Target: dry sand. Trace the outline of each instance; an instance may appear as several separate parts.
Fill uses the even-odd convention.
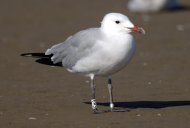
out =
[[[190,10],[188,6],[190,6],[189,0],[180,0],[182,4],[187,6],[187,8],[174,11],[166,11],[148,16],[143,16],[139,14],[132,14],[126,10],[126,0],[101,0],[93,1],[83,0],[79,1],[73,0],[68,1],[58,0],[30,0],[32,1],[20,0],[15,1],[7,0],[1,0],[0,3],[0,98],[0,128],[186,128],[190,127],[190,24]],[[113,76],[115,106],[118,108],[128,109],[128,112],[112,112],[97,114],[93,114],[91,110],[91,106],[88,102],[91,96],[89,82],[87,78],[69,73],[63,67],[52,67],[47,65],[43,65],[35,62],[36,58],[28,58],[20,56],[20,54],[30,52],[43,52],[48,48],[54,44],[63,41],[70,35],[82,29],[99,26],[102,18],[107,12],[119,12],[128,15],[132,21],[142,26],[148,33],[144,36],[137,33],[135,36],[138,43],[138,48],[135,56],[130,64],[124,69]],[[99,109],[109,109],[109,100],[106,82],[105,78],[96,78],[97,92],[97,100],[99,105]]]

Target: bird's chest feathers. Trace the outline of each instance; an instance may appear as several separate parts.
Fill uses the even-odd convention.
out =
[[[135,50],[135,46],[134,42],[132,38],[130,39],[131,38],[126,39],[124,38],[120,39],[116,38],[112,38],[107,44],[102,44],[105,45],[101,47],[103,47],[102,52],[102,56],[104,59],[104,61],[107,61],[111,63],[113,62],[114,63],[119,63],[121,61],[125,61],[125,58],[126,60],[128,56],[132,56],[130,54]]]
[[[91,54],[83,59],[82,59],[76,63],[77,64],[73,67],[77,72],[92,72],[96,74],[109,74],[110,72],[114,72],[120,69],[127,64],[130,59],[132,56],[135,50],[135,47],[134,42],[132,37],[131,40],[112,38],[111,40],[105,41],[105,40],[97,42],[96,46],[94,46],[92,51]]]

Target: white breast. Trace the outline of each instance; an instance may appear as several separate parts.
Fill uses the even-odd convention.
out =
[[[126,37],[118,37],[117,35],[117,38],[112,37],[112,38],[106,41],[99,41],[94,49],[93,48],[92,54],[91,54],[77,62],[75,66],[73,68],[74,72],[82,73],[82,74],[86,75],[90,74],[101,75],[110,75],[120,70],[128,64],[134,53],[136,48],[136,46],[133,38],[132,35],[128,34],[124,36]]]

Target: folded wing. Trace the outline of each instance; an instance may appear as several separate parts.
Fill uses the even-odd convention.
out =
[[[86,57],[91,54],[93,48],[97,42],[97,39],[101,39],[101,32],[98,31],[101,31],[97,28],[91,28],[79,32],[69,37],[63,42],[55,45],[48,49],[45,54],[48,55],[53,55],[51,58],[54,64],[62,62],[63,66],[69,69],[73,69],[71,68],[81,59]]]

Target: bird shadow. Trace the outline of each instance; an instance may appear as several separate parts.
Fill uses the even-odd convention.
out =
[[[44,65],[55,66],[61,67],[62,65],[62,63],[58,63],[54,64],[51,60],[52,55],[45,55],[45,53],[23,53],[19,55],[22,56],[27,57],[38,58],[35,60],[38,64],[39,63]]]
[[[145,108],[150,108],[157,109],[171,107],[186,106],[190,106],[190,101],[131,101],[129,102],[114,102],[114,106],[117,107],[126,109],[130,109]],[[97,105],[102,106],[110,106],[110,103],[108,102],[98,102]],[[83,102],[86,104],[91,104],[91,102]]]

